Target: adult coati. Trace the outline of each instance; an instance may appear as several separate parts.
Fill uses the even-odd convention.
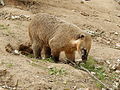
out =
[[[39,13],[41,14],[37,14],[32,21],[29,26],[29,34],[32,45],[33,52],[35,57],[37,58],[41,58],[41,50],[44,49],[45,57],[46,58],[48,58],[52,56],[56,63],[57,62],[59,61],[59,55],[61,51],[65,51],[66,57],[70,60],[75,61],[75,51],[78,51],[80,53],[81,57],[82,60],[85,61],[87,60],[88,54],[90,50],[91,46],[91,36],[87,33],[82,31],[80,28],[73,24],[67,22],[56,17],[55,16],[44,13]]]

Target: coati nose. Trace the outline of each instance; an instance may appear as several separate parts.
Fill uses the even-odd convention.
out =
[[[82,51],[82,57],[81,57],[83,62],[86,62],[87,60],[88,55],[87,50],[83,48]]]
[[[82,61],[85,62],[86,62],[87,58],[87,55],[83,55],[82,57]]]

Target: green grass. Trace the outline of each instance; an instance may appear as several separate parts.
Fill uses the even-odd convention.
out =
[[[103,81],[105,80],[107,76],[105,70],[103,66],[101,66],[97,67],[96,64],[97,64],[93,57],[89,57],[87,61],[85,62],[87,63],[83,63],[79,64],[81,65],[85,68],[89,70],[90,72],[94,72],[96,77],[100,80]],[[103,88],[104,87],[101,83],[97,82],[96,81],[96,86],[99,88]]]
[[[91,57],[90,56],[86,63],[84,63],[80,64],[91,72],[95,72],[95,76],[96,75],[98,79],[103,80],[107,79],[106,78],[106,74],[104,69],[105,68],[101,66],[97,67],[94,65],[96,65],[96,61]]]
[[[95,69],[95,64],[96,64],[95,60],[91,57],[89,57],[87,61],[85,62],[87,63],[83,63],[79,64],[81,65],[90,71],[94,71]]]
[[[43,61],[53,62],[55,61],[51,58],[45,58],[47,59],[43,59]]]
[[[25,55],[30,58],[34,58],[34,55],[32,54],[27,54],[29,55]]]
[[[104,89],[104,86],[98,82],[96,82],[96,85],[97,87],[102,89],[103,87]]]
[[[7,26],[3,25],[0,24],[0,30],[7,30],[9,28]]]
[[[52,75],[62,75],[66,73],[66,70],[63,68],[58,69],[55,67],[49,69],[49,74]]]
[[[9,68],[13,67],[13,64],[12,63],[8,63],[7,62],[6,67]]]

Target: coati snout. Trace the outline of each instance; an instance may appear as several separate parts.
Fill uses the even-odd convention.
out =
[[[81,32],[83,33],[77,35],[75,39],[76,39],[77,43],[76,42],[77,48],[77,50],[79,53],[83,62],[86,62],[87,60],[88,55],[91,47],[91,36],[86,33]]]
[[[85,62],[87,61],[88,53],[86,49],[84,47],[81,51],[81,55],[82,53],[81,58],[84,63]]]

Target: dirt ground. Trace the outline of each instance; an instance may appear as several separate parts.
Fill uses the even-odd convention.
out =
[[[107,61],[114,63],[120,58],[120,6],[118,3],[113,0],[96,0],[86,1],[83,3],[80,2],[80,0],[5,0],[5,6],[0,6],[0,90],[7,90],[2,88],[7,86],[8,90],[14,90],[16,86],[18,90],[83,90],[79,88],[84,88],[84,90],[100,90],[96,85],[96,84],[95,80],[90,77],[89,74],[84,71],[76,69],[73,67],[67,64],[59,63],[58,64],[41,60],[41,61],[34,60],[33,58],[30,58],[23,55],[14,55],[9,53],[5,51],[5,46],[9,43],[10,43],[14,46],[24,42],[29,41],[28,33],[27,29],[30,22],[32,18],[35,14],[40,12],[44,13],[48,13],[54,15],[67,21],[75,24],[83,30],[90,32],[94,36],[92,37],[93,39],[92,48],[90,52],[90,56],[94,57],[96,60]],[[54,67],[58,69],[64,69],[63,74],[55,75],[50,75],[49,71],[51,67]]]

